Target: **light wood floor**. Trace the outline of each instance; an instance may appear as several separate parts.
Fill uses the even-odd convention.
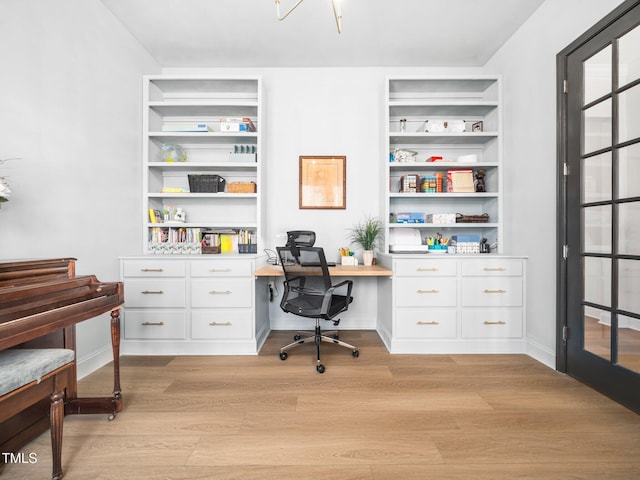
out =
[[[278,347],[290,342],[291,332],[273,332],[259,356],[171,357],[122,357],[122,373],[125,408],[112,423],[103,415],[65,417],[62,463],[68,480],[104,479],[155,480],[182,479],[247,480],[318,479],[378,480],[469,479],[489,480],[538,479],[640,479],[640,417],[591,389],[523,355],[389,355],[374,331],[345,331],[341,338],[359,346],[360,358],[332,345],[324,345],[326,372],[322,375],[315,372],[312,346],[295,349],[284,363],[277,357]],[[27,446],[24,453],[36,452],[37,464],[9,464],[0,473],[2,479],[47,479],[51,469],[48,432]],[[111,366],[106,366],[80,382],[81,395],[102,395],[111,388]]]

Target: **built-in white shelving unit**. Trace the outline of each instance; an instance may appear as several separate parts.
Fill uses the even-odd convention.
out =
[[[386,149],[383,202],[386,208],[384,253],[389,253],[394,230],[408,228],[419,229],[422,239],[439,233],[446,237],[457,235],[478,235],[494,247],[491,253],[500,253],[503,247],[502,230],[503,215],[502,182],[502,135],[500,78],[496,76],[430,76],[426,77],[398,76],[387,77],[386,100]],[[445,190],[448,170],[484,170],[485,192],[451,193]],[[467,216],[490,215],[487,223],[451,222],[445,224],[423,223],[394,223],[399,213],[442,214],[461,214]],[[443,178],[443,193],[422,193],[419,185],[416,193],[401,193],[401,178],[407,175],[418,175],[420,179],[427,177],[437,177],[439,173]],[[411,156],[400,161],[403,152],[416,153]],[[430,157],[442,157],[442,161],[430,162]],[[468,162],[468,158],[475,158],[475,162]]]

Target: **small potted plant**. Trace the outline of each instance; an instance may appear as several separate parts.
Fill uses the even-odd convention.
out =
[[[363,250],[363,261],[364,265],[372,265],[373,257],[373,251],[382,232],[382,224],[378,218],[366,216],[363,221],[355,225],[349,232],[349,238],[352,244],[357,244],[361,246]]]

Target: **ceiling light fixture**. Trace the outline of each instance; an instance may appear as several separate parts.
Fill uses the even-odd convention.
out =
[[[331,0],[338,33],[341,33],[341,26],[342,16],[340,4],[340,0]],[[280,0],[275,0],[277,16],[278,20],[283,20],[295,9],[305,0],[299,0],[283,15],[280,14]]]

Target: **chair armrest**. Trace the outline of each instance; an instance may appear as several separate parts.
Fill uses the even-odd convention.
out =
[[[345,280],[341,282],[331,286],[326,292],[324,297],[322,306],[320,311],[324,314],[328,313],[332,298],[335,293],[336,289],[346,286],[347,288],[346,296],[347,298],[351,297],[351,293],[353,285],[353,280]],[[349,303],[347,302],[347,308]]]

